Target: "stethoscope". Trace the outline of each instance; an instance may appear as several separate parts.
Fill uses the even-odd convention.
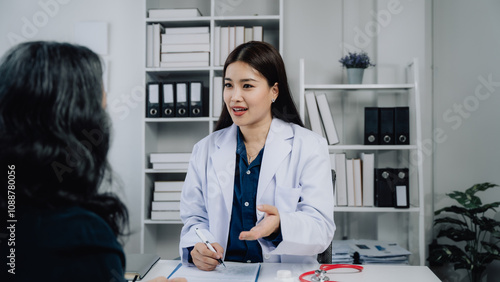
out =
[[[328,270],[345,268],[357,270],[359,272],[363,271],[363,267],[359,265],[343,264],[321,264],[318,270],[309,271],[302,274],[299,277],[300,282],[319,282],[330,281],[328,276],[326,276]],[[307,279],[303,278],[310,275],[313,275],[310,280],[305,280]]]

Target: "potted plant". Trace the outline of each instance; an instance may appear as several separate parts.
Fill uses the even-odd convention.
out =
[[[347,70],[348,84],[361,84],[363,76],[364,69],[375,66],[370,60],[370,59],[366,52],[362,51],[358,53],[354,52],[350,52],[339,60],[339,61]]]
[[[438,225],[442,227],[436,238],[444,237],[448,238],[460,244],[456,245],[433,243],[430,248],[428,260],[431,265],[438,265],[446,263],[450,263],[454,265],[454,269],[464,269],[468,271],[469,281],[475,282],[479,282],[486,267],[494,260],[500,260],[500,222],[486,216],[485,213],[490,210],[497,211],[494,209],[500,206],[500,202],[496,202],[483,204],[480,198],[475,195],[478,192],[487,190],[494,187],[499,187],[498,185],[489,183],[483,183],[474,185],[463,192],[457,191],[447,194],[447,196],[457,201],[460,206],[454,205],[440,209],[435,211],[435,215],[439,215],[443,213],[451,213],[456,214],[458,218],[447,216],[434,219],[434,226]]]

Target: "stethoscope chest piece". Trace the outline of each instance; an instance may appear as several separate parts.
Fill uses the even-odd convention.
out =
[[[326,275],[327,272],[325,270],[319,269],[317,270],[315,270],[315,276],[311,277],[311,281],[318,282],[330,281],[329,277],[327,276]]]

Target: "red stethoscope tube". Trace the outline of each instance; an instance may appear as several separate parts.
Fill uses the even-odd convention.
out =
[[[303,278],[309,275],[313,275],[316,274],[317,280],[315,281],[330,281],[328,280],[320,280],[328,270],[343,268],[348,268],[358,270],[360,273],[363,269],[363,267],[359,265],[343,264],[324,264],[320,265],[319,270],[315,270],[303,273],[299,277],[300,282],[312,282],[309,280],[305,280],[307,279]]]

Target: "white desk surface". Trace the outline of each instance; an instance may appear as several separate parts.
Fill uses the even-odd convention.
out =
[[[359,273],[329,273],[328,275],[331,281],[348,282],[350,281],[355,282],[365,281],[376,282],[430,282],[437,282],[441,281],[437,277],[428,267],[424,266],[392,265],[363,265],[364,269]],[[290,270],[295,281],[299,281],[298,277],[302,273],[317,269],[320,264],[299,264],[277,263],[262,263],[258,281],[261,282],[277,282],[276,275],[277,270]],[[176,260],[160,260],[141,281],[147,281],[159,276],[168,276],[181,261]]]

